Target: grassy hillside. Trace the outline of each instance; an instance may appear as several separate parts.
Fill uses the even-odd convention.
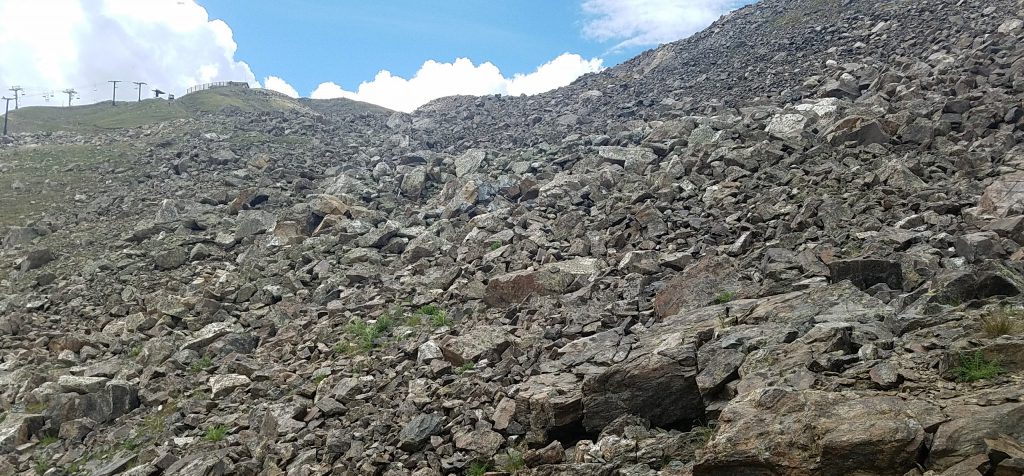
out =
[[[77,194],[85,193],[89,196],[107,188],[119,186],[125,180],[124,167],[129,165],[128,158],[134,153],[125,145],[100,146],[79,144],[71,145],[50,145],[0,149],[0,225],[0,231],[9,225],[21,225],[31,218],[54,207],[67,207]]]
[[[107,102],[71,107],[26,107],[10,112],[9,131],[14,132],[29,132],[66,130],[83,132],[134,127],[190,117],[205,113],[215,113],[227,107],[241,111],[312,110],[300,101],[270,90],[223,87],[196,92],[171,101],[159,99],[150,99],[139,102],[124,102],[114,106]]]
[[[369,103],[342,98],[330,99],[314,99],[302,98],[298,101],[312,109],[323,114],[347,114],[372,113],[389,115],[396,111],[384,107]]]

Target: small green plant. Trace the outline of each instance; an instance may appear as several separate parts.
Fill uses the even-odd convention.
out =
[[[59,441],[58,437],[49,435],[42,437],[39,441],[39,445],[43,447],[51,445]]]
[[[202,358],[196,361],[191,364],[190,369],[193,373],[197,373],[207,369],[213,366],[213,363],[211,358],[207,356],[203,356]]]
[[[467,362],[454,369],[455,373],[460,375],[468,371],[475,369],[475,363],[471,362]]]
[[[702,447],[706,446],[712,438],[715,432],[717,424],[713,423],[709,423],[706,425],[693,427],[690,431],[696,444]]]
[[[130,348],[128,353],[129,357],[134,358],[138,357],[141,353],[143,349],[141,345],[135,345]]]
[[[1013,335],[1019,333],[1021,326],[1021,318],[1024,312],[1006,307],[1003,307],[989,313],[985,316],[981,318],[982,330],[985,335],[989,337],[998,337],[1004,335]]]
[[[217,442],[222,441],[226,437],[227,433],[227,428],[223,425],[215,425],[208,428],[205,432],[204,439],[211,442]]]
[[[417,314],[428,316],[430,319],[431,325],[435,327],[442,327],[450,325],[451,321],[444,310],[437,306],[432,304],[421,306],[417,311]]]
[[[967,355],[961,354],[959,360],[959,365],[954,369],[957,376],[957,380],[961,382],[968,382],[987,379],[994,377],[1004,372],[1004,370],[998,362],[987,360],[979,350],[971,354]]]
[[[490,245],[490,251],[494,251],[498,249],[504,245],[501,241],[495,240]]]
[[[336,344],[332,347],[332,351],[338,354],[346,355],[353,353],[357,350],[357,347],[352,344],[348,342],[343,341]]]
[[[423,324],[423,315],[417,313],[413,313],[406,318],[406,325],[412,327],[418,327]]]
[[[732,301],[735,299],[736,293],[732,291],[724,291],[715,297],[713,301],[714,304],[724,304]]]
[[[348,326],[348,332],[355,340],[356,349],[368,352],[378,345],[378,341],[393,325],[393,318],[389,315],[383,315],[372,324],[369,324],[361,320],[356,320]]]
[[[311,380],[315,383],[313,384],[319,385],[323,380],[327,378],[329,374],[318,374],[320,375],[315,375]]]
[[[478,461],[472,463],[466,471],[466,476],[482,476],[486,474],[490,469],[490,465],[485,462]]]
[[[51,467],[50,463],[40,455],[37,455],[34,459],[33,469],[37,475],[42,475],[46,473]]]
[[[507,451],[507,461],[499,468],[504,472],[514,475],[516,475],[527,468],[523,453],[518,450],[509,448]]]

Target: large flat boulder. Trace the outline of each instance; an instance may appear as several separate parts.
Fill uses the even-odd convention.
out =
[[[583,424],[589,431],[599,431],[614,420],[624,415],[637,415],[658,426],[666,426],[703,417],[704,408],[697,380],[697,360],[694,346],[685,337],[685,331],[658,335],[657,341],[646,342],[644,349],[636,351],[626,360],[585,381],[583,387]]]
[[[771,387],[758,390],[730,403],[721,414],[719,426],[694,467],[694,476],[751,474],[766,475],[844,475],[852,474],[901,475],[916,467],[918,455],[926,441],[926,428],[941,421],[941,412],[930,404],[919,401],[909,401],[893,396],[869,396],[806,390],[800,391]]]
[[[667,282],[655,296],[654,303],[655,310],[660,317],[667,317],[682,311],[703,307],[709,304],[718,296],[726,292],[735,292],[738,288],[738,271],[732,259],[720,256],[707,256],[701,258],[681,273]]]

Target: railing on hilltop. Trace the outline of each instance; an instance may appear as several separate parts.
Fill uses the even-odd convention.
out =
[[[222,87],[242,87],[248,89],[250,85],[246,82],[234,81],[223,81],[221,82],[216,82],[201,84],[188,88],[185,94],[189,94],[198,91]]]

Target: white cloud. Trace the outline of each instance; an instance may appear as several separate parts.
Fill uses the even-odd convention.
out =
[[[584,25],[583,31],[586,37],[600,41],[620,41],[611,49],[618,50],[631,47],[649,46],[672,42],[689,36],[709,25],[730,10],[736,0],[584,0],[581,7],[589,18]]]
[[[602,67],[602,59],[587,60],[576,54],[565,53],[527,74],[515,74],[511,78],[505,77],[497,67],[488,61],[476,66],[468,58],[459,58],[451,63],[443,63],[432,60],[426,61],[411,79],[396,76],[385,70],[380,71],[373,80],[361,83],[355,91],[349,91],[332,82],[321,83],[309,96],[314,99],[345,98],[364,101],[407,113],[432,100],[449,95],[536,94],[567,85],[583,74],[600,71]]]
[[[282,78],[275,76],[269,76],[264,79],[263,87],[267,89],[279,92],[293,98],[298,98],[299,94],[295,88],[293,87]]]
[[[111,87],[107,80],[123,80],[118,86],[118,99],[133,99],[137,97],[136,87],[130,81],[145,81],[142,97],[152,97],[151,89],[158,88],[179,96],[190,86],[201,83],[228,80],[256,82],[254,74],[246,63],[235,59],[236,44],[229,26],[220,20],[210,20],[206,10],[191,0],[151,0],[141,3],[135,0],[0,0],[0,18],[7,19],[0,33],[0,90],[16,85],[24,87],[22,105],[59,105],[68,98],[60,90],[74,87],[81,97],[74,103],[83,104],[111,98]],[[50,93],[56,93],[47,103],[46,96]]]

